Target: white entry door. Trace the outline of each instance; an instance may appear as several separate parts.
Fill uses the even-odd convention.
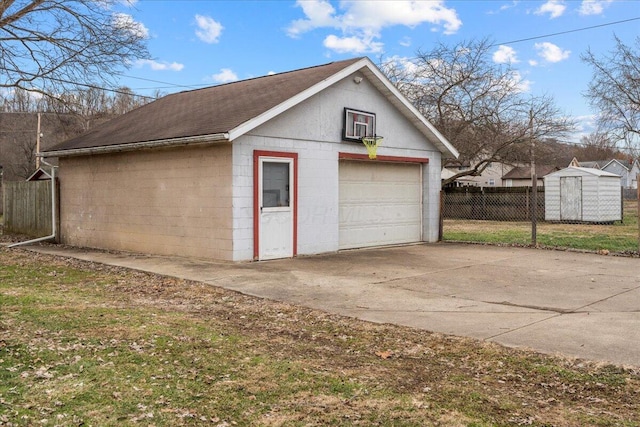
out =
[[[295,205],[294,158],[280,157],[262,157],[258,157],[258,213],[259,217],[258,249],[258,259],[263,260],[292,257],[295,255],[294,240],[294,233]]]

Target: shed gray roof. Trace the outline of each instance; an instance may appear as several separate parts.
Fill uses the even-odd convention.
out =
[[[458,152],[397,90],[368,58],[355,58],[318,66],[201,89],[171,94],[94,128],[80,136],[63,142],[43,152],[42,156],[49,157],[89,154],[104,152],[129,150],[149,146],[172,145],[220,140],[232,141],[238,137],[356,71],[360,71],[379,90],[447,157],[457,157]]]
[[[600,177],[611,177],[620,178],[620,176],[616,174],[605,171],[598,169],[586,167],[580,167],[570,166],[566,168],[556,171],[545,176],[546,177],[558,176],[562,176],[568,172],[574,171],[582,174],[586,174],[595,176]]]

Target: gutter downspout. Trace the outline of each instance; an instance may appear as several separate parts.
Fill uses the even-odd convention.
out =
[[[57,204],[56,183],[55,181],[56,177],[55,170],[58,167],[46,162],[43,158],[41,162],[46,165],[51,167],[51,178],[52,192],[51,190],[52,198],[52,234],[48,236],[38,238],[30,240],[9,245],[8,247],[10,248],[51,240],[55,240],[57,236]]]

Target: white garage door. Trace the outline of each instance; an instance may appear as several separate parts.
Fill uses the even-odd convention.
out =
[[[421,219],[422,201],[421,164],[410,164],[349,161],[340,161],[339,174],[340,209],[339,216],[339,229],[340,249],[355,248],[416,242],[421,240],[422,223]]]

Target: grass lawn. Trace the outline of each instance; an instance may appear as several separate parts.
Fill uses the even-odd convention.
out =
[[[240,426],[323,426],[327,425],[404,426],[444,425],[454,426],[536,425],[541,426],[640,426],[640,376],[638,371],[542,355],[482,342],[389,325],[380,325],[246,296],[204,284],[0,247],[0,426],[162,426],[187,425]]]
[[[589,224],[569,224],[538,222],[537,227],[537,243],[543,246],[598,251],[606,250],[610,252],[629,253],[637,253],[639,237],[638,224],[637,201],[625,201],[623,221],[611,225]],[[531,244],[531,222],[525,222],[451,220],[446,219],[444,223],[443,241],[463,241],[483,243],[527,245]]]

